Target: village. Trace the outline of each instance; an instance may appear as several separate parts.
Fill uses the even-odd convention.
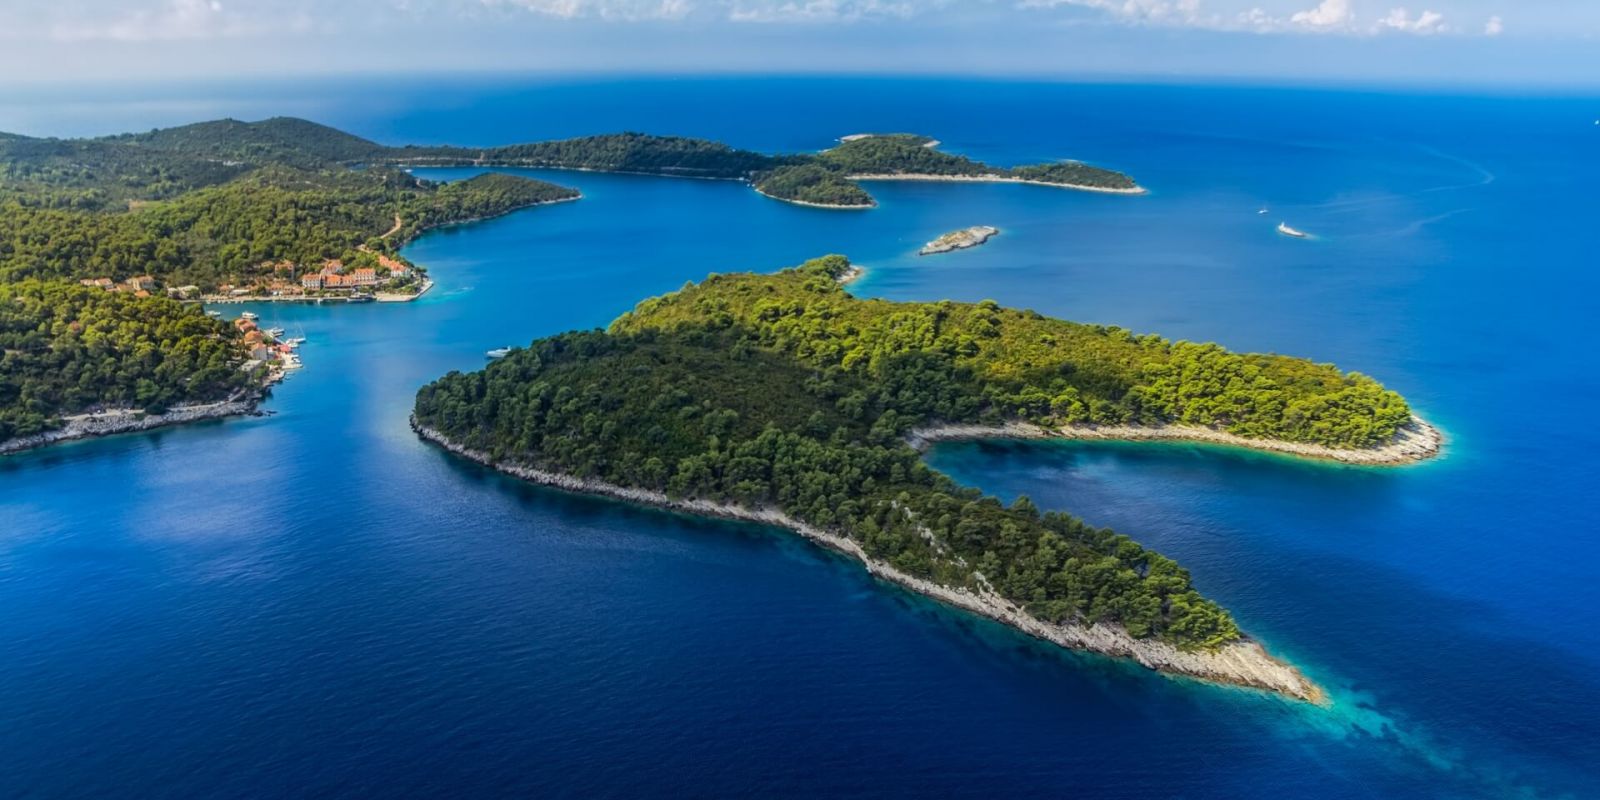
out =
[[[249,358],[239,367],[247,371],[265,367],[267,371],[264,383],[270,384],[279,381],[290,371],[300,369],[303,365],[296,351],[304,341],[303,337],[284,338],[284,330],[280,328],[262,329],[258,326],[256,313],[246,312],[232,322],[234,326],[240,333]]]
[[[286,260],[262,265],[262,272],[271,274],[246,284],[220,284],[216,292],[201,297],[207,303],[229,303],[287,301],[292,302],[402,302],[416,299],[433,286],[423,272],[387,255],[363,250],[355,265],[348,266],[340,259],[325,259],[316,271],[301,273],[299,264]],[[360,265],[363,261],[373,265]]]
[[[128,292],[140,297],[148,297],[160,290],[173,299],[211,303],[277,302],[402,302],[415,299],[433,287],[423,271],[387,255],[363,249],[351,267],[339,259],[325,259],[316,271],[302,272],[301,266],[290,260],[264,262],[257,267],[258,276],[220,284],[211,292],[204,292],[198,285],[164,286],[152,275],[141,275],[118,281],[108,277],[81,279],[79,284],[114,292]]]

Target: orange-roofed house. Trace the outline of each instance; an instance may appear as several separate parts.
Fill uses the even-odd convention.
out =
[[[385,255],[380,254],[378,257],[380,267],[388,270],[394,277],[401,277],[407,275],[409,270],[406,265],[398,260]]]

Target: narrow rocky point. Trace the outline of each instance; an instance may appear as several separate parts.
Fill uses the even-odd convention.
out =
[[[883,562],[871,558],[855,541],[839,534],[821,530],[768,507],[756,509],[693,499],[674,499],[663,493],[617,485],[495,460],[486,453],[462,447],[435,430],[419,424],[413,416],[411,423],[418,435],[452,453],[523,480],[561,490],[601,496],[703,516],[763,523],[787,529],[813,542],[859,560],[873,576],[944,603],[999,621],[1031,636],[1065,647],[1134,661],[1150,669],[1172,675],[1272,692],[1297,700],[1323,705],[1328,702],[1325,692],[1293,666],[1270,655],[1259,643],[1245,638],[1212,651],[1184,651],[1163,642],[1135,638],[1116,625],[1055,624],[1040,620],[995,593],[941,585],[904,573]]]

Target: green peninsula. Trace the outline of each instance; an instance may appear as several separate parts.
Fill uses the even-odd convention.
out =
[[[860,559],[880,577],[1068,646],[1132,658],[1152,668],[1317,700],[1321,692],[1301,675],[1243,636],[1230,614],[1197,592],[1182,567],[1120,535],[1060,513],[1042,514],[1024,497],[1008,507],[927,468],[908,439],[942,425],[1159,426],[1180,423],[1260,441],[1284,441],[1355,452],[1383,446],[1413,420],[1405,401],[1368,378],[1291,357],[1233,354],[1220,348],[1062,321],[986,303],[905,303],[855,299],[839,286],[853,271],[846,258],[831,256],[774,275],[720,274],[664,297],[647,300],[603,331],[544,338],[477,373],[451,373],[419,391],[413,420],[420,433],[461,454],[540,483],[683,509],[777,523]]]

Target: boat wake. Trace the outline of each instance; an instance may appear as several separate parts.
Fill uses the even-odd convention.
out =
[[[1407,192],[1393,193],[1351,199],[1330,201],[1326,203],[1304,206],[1308,210],[1327,211],[1333,213],[1345,213],[1392,202],[1409,197],[1417,197],[1434,193],[1479,188],[1494,184],[1497,180],[1497,175],[1477,163],[1427,145],[1413,145],[1427,155],[1467,168],[1476,175],[1475,180],[1428,187]]]

